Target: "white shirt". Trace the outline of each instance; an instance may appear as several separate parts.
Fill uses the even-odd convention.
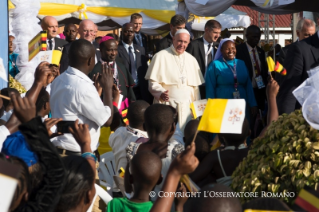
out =
[[[253,54],[252,50],[254,49],[255,51],[255,55],[259,65],[260,71],[261,71],[259,55],[258,52],[257,47],[252,48],[246,41],[246,43],[251,59],[253,74],[251,81],[252,83],[253,88],[257,88],[257,84],[255,79],[256,77],[256,75],[253,60],[254,62]]]
[[[122,41],[123,45],[125,48],[128,54],[129,54],[129,47],[132,47],[132,51],[135,62],[136,64],[136,62],[135,50],[132,42],[131,45],[127,44],[126,43]]]
[[[53,38],[51,38],[52,44],[52,50],[56,49],[55,48],[55,39]],[[48,51],[50,46],[49,44],[49,40],[51,39],[47,39],[46,41]]]
[[[210,64],[207,64],[208,58],[208,45],[211,45],[210,50],[211,51],[210,54],[212,54],[212,61],[214,60],[213,56],[214,54],[213,43],[208,43],[203,36],[204,45],[205,57],[205,74],[206,76],[207,66]]]
[[[109,140],[109,144],[112,149],[115,159],[115,167],[117,172],[122,166],[125,170],[127,164],[126,149],[126,148],[131,142],[135,142],[137,139],[141,137],[148,138],[148,135],[146,131],[142,131],[134,128],[129,128],[130,130],[127,129],[127,127],[119,127],[115,132],[110,135]],[[170,144],[175,145],[179,143],[180,144],[184,145],[183,138],[183,134],[180,129],[179,124],[177,124],[176,129],[173,135],[169,141]]]
[[[10,133],[6,126],[2,125],[1,127],[0,125],[0,152],[2,149],[3,144],[7,137],[8,135],[9,137]]]
[[[135,142],[138,138],[143,137],[148,138],[147,132],[139,130],[134,128],[129,128],[132,130],[136,132],[136,133],[132,132],[127,129],[127,127],[119,127],[115,132],[110,135],[109,140],[109,144],[112,148],[113,155],[114,153],[116,173],[122,166],[125,170],[127,163],[126,150],[125,150],[128,145],[132,142]]]
[[[89,77],[79,70],[69,66],[67,70],[53,81],[51,87],[50,102],[52,118],[62,118],[67,121],[74,121],[79,118],[79,123],[84,123],[89,125],[89,127],[91,138],[91,148],[93,152],[98,148],[98,142],[100,135],[100,127],[108,120],[111,115],[111,109],[103,104],[93,82]],[[80,147],[77,143],[72,135],[67,133],[52,140],[54,145],[70,151],[80,152]]]

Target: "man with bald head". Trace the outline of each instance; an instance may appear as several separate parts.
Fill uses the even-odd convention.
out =
[[[152,60],[147,72],[145,79],[149,80],[149,90],[154,97],[154,102],[164,104],[168,104],[176,108],[178,112],[179,124],[183,132],[186,123],[191,119],[191,115],[189,107],[190,103],[200,99],[200,94],[198,86],[202,85],[204,83],[204,79],[197,61],[192,55],[185,51],[190,41],[190,33],[185,29],[180,29],[175,34],[173,38],[173,44],[172,46],[157,53]]]
[[[314,33],[315,28],[313,21],[305,19],[302,24],[298,24],[303,26],[302,30],[298,33],[300,37],[298,38],[308,37],[294,44],[289,47],[283,66],[287,69],[287,75],[283,77],[280,83],[280,89],[278,95],[277,94],[278,110],[279,114],[287,113],[288,114],[292,112],[296,109],[300,109],[301,105],[297,101],[292,93],[295,89],[305,81],[308,77],[307,71],[319,65],[319,32]],[[315,34],[311,35],[313,33]]]
[[[66,38],[65,40],[70,43],[76,40],[78,34],[78,30],[76,26],[75,25],[71,23],[71,24],[66,25],[64,29],[64,32],[63,33]]]
[[[98,44],[94,42],[96,26],[93,21],[87,19],[82,21],[81,21],[79,25],[78,34],[80,35],[80,39],[84,39],[88,41],[92,44],[94,45],[95,51],[95,64],[100,60],[101,56],[99,49]],[[60,73],[62,73],[67,69],[69,65],[69,61],[68,54],[71,44],[70,42],[69,44],[65,45],[63,51],[60,66]]]
[[[84,39],[80,39],[71,43],[71,46],[69,50],[69,63],[70,65],[66,71],[54,80],[51,87],[50,102],[52,117],[56,117],[63,118],[64,121],[72,121],[79,120],[79,123],[87,124],[89,128],[91,139],[91,150],[94,152],[97,148],[100,135],[100,127],[105,125],[109,127],[113,114],[112,94],[113,78],[112,69],[106,66],[103,66],[102,75],[98,80],[103,90],[103,103],[92,81],[87,75],[91,72],[95,65],[95,50],[93,45],[88,41]],[[72,135],[66,132],[64,135],[59,136],[54,139],[53,143],[57,148],[60,154],[67,155],[81,155],[81,149]]]
[[[133,79],[135,84],[133,88],[134,93],[137,100],[144,100],[151,104],[153,99],[151,95],[148,90],[148,82],[144,79],[147,69],[147,62],[145,54],[145,48],[133,43],[135,31],[134,33],[134,24],[130,23],[125,23],[122,28],[122,40],[118,46],[118,53],[119,57],[123,59],[125,67],[130,73]]]
[[[93,79],[94,75],[101,74],[102,72],[102,63],[106,63],[113,68],[113,78],[115,83],[123,96],[123,102],[127,97],[130,103],[136,101],[135,95],[133,91],[134,81],[129,71],[125,67],[123,59],[117,57],[118,53],[118,46],[114,38],[109,36],[104,36],[101,40],[99,47],[101,52],[101,59],[95,66],[93,70],[89,75],[90,78]]]
[[[58,50],[62,51],[63,46],[67,44],[68,43],[64,40],[56,37],[58,34],[58,23],[56,19],[54,17],[50,16],[47,16],[42,19],[41,24],[42,29],[47,31],[47,50]]]

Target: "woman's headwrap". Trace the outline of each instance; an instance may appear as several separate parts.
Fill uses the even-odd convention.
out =
[[[227,38],[221,40],[217,51],[215,55],[214,60],[217,60],[222,58],[222,54],[221,50],[223,45],[226,41],[233,41],[231,42],[235,43],[233,39]]]

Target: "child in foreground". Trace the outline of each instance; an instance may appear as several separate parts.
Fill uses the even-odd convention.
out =
[[[115,198],[108,204],[107,208],[107,212],[119,212],[123,211],[128,212],[138,211],[143,212],[148,212],[152,208],[153,204],[149,199],[149,195],[155,186],[161,182],[161,173],[162,163],[159,157],[154,153],[149,151],[145,151],[139,153],[134,156],[130,163],[130,174],[129,172],[130,180],[134,186],[134,194],[131,199],[123,198]]]
[[[215,151],[210,152],[201,162],[197,169],[190,175],[190,176],[196,184],[206,178],[211,172],[218,183],[228,186],[231,184],[232,180],[231,176],[233,172],[239,164],[248,153],[248,149],[244,144],[246,140],[250,135],[249,124],[245,118],[243,125],[241,134],[219,134],[219,138],[224,140],[226,146],[224,150],[220,151],[219,149]]]
[[[169,141],[175,131],[176,127],[176,121],[177,115],[176,111],[173,107],[165,105],[159,104],[154,104],[146,109],[144,116],[145,121],[144,126],[147,131],[149,141],[143,143],[131,142],[126,149],[127,153],[127,157],[128,161],[132,160],[135,154],[145,151],[153,152],[161,158],[162,162],[162,170],[161,172],[164,178],[165,177],[170,165],[172,160],[180,153],[184,150],[184,146],[178,143],[170,143]],[[132,190],[129,186],[127,175],[125,175],[125,188],[127,193],[130,193]],[[156,194],[161,190],[162,185],[158,185],[160,186],[156,186],[154,190]],[[156,195],[155,198],[158,196]]]

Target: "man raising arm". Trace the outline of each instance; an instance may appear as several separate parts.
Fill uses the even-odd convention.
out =
[[[69,68],[62,74],[53,81],[51,91],[51,97],[50,102],[52,117],[63,118],[63,120],[72,121],[79,119],[80,123],[88,124],[91,137],[91,148],[93,152],[97,149],[101,126],[109,123],[113,115],[112,95],[113,77],[112,70],[104,65],[99,82],[103,89],[103,103],[91,79],[87,76],[92,70],[95,64],[95,51],[93,46],[88,40],[80,39],[73,42],[70,48],[69,56],[70,64]],[[56,138],[53,143],[58,149],[60,154],[80,154],[80,148],[71,134],[67,133]]]

